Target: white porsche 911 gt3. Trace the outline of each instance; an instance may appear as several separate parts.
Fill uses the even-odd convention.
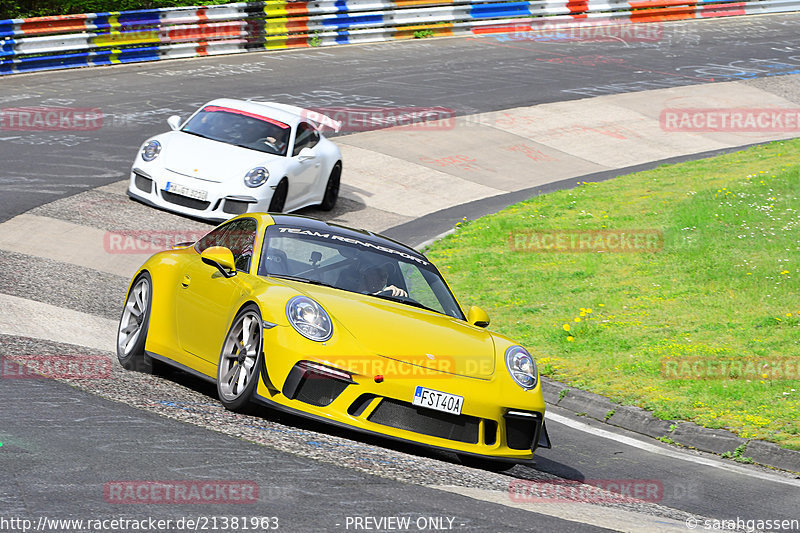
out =
[[[253,102],[231,99],[218,99],[205,104],[183,123],[179,116],[171,116],[167,121],[172,131],[148,139],[142,146],[132,166],[128,191],[130,197],[160,208],[211,221],[220,222],[246,212],[288,212],[317,204],[322,210],[332,210],[338,197],[342,167],[341,153],[337,146],[323,136],[319,131],[326,126],[337,132],[342,124],[316,112],[285,104]]]

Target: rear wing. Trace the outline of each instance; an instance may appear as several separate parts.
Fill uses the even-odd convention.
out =
[[[274,102],[263,102],[262,104],[297,115],[311,122],[316,126],[318,130],[323,126],[326,126],[330,128],[335,132],[339,132],[341,128],[342,123],[314,110],[305,109],[300,107],[287,104],[283,104]]]

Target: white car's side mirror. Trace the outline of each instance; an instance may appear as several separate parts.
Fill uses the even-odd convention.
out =
[[[305,147],[299,152],[298,157],[299,161],[303,162],[304,161],[314,159],[316,156],[313,152],[311,148],[307,147]]]
[[[181,121],[181,117],[177,115],[173,115],[168,118],[167,121],[168,124],[172,130],[178,130],[180,126]]]

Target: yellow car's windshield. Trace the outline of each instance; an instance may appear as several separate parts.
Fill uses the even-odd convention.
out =
[[[393,246],[391,241],[360,235],[354,232],[338,232],[280,225],[274,225],[267,228],[258,275],[287,278],[392,300],[427,309],[464,320],[464,316],[458,304],[437,270],[425,257],[411,250]]]

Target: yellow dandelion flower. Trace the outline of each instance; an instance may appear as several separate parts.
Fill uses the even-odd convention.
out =
[[[574,341],[574,337],[572,336],[567,336],[567,340],[568,342],[572,342]]]
[[[787,317],[792,317],[792,313],[788,312],[786,314]]]
[[[591,314],[593,312],[591,308],[587,308],[586,311],[586,313]]]
[[[574,320],[574,322],[578,323],[579,322],[582,320],[578,317],[575,317]]]
[[[784,270],[780,273],[783,275],[788,274],[789,272],[788,270]]]
[[[585,311],[581,311],[580,313],[580,317],[584,317],[586,316],[586,312]]]
[[[569,332],[570,330],[570,325],[568,323],[564,323],[562,327],[564,331]]]

